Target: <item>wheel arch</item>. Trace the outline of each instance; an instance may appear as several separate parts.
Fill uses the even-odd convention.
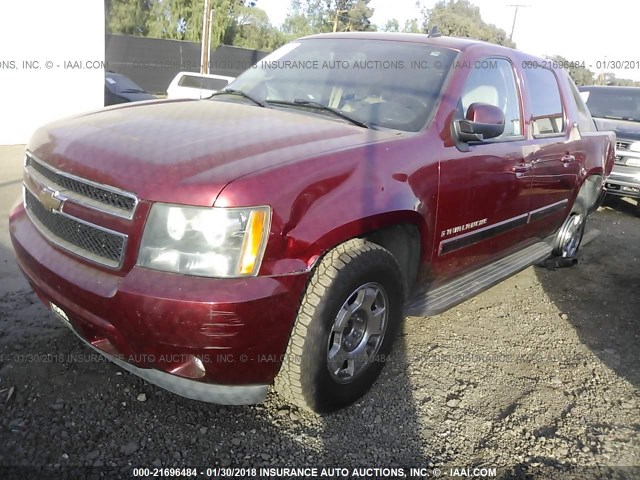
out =
[[[580,198],[583,199],[587,207],[589,213],[595,211],[600,205],[604,196],[604,177],[600,174],[596,173],[585,177],[577,192],[576,199]]]
[[[391,253],[398,262],[402,275],[406,294],[408,294],[419,279],[420,273],[420,266],[427,262],[429,258],[430,246],[433,241],[431,232],[422,215],[415,211],[395,211],[365,218],[343,225],[324,235],[314,243],[314,252],[310,257],[309,268],[313,269],[323,256],[334,248],[355,238],[360,238],[383,247]]]
[[[408,296],[415,285],[419,274],[422,256],[421,251],[422,240],[420,231],[416,225],[412,224],[403,223],[380,229],[366,234],[363,238],[368,241],[381,246],[391,253],[398,262],[403,279],[403,283],[405,295]]]

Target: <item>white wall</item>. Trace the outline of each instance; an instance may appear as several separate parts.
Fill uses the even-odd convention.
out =
[[[0,145],[20,144],[26,143],[34,129],[46,122],[103,106],[104,92],[104,41],[104,0],[25,0],[15,1],[1,0],[0,5],[1,26],[0,31]],[[39,69],[28,69],[23,66],[24,61],[38,62]],[[79,62],[83,68],[72,69],[64,62]]]

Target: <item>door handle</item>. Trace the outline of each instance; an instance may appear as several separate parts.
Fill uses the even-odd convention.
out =
[[[566,155],[564,155],[561,160],[563,162],[561,163],[567,164],[576,161],[576,157],[574,155],[568,154]]]
[[[519,163],[512,167],[512,172],[517,173],[525,173],[531,170],[532,168],[532,163]]]

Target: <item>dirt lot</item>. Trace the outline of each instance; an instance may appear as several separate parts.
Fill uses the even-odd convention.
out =
[[[554,271],[532,267],[480,296],[435,318],[408,318],[394,355],[376,386],[359,404],[332,416],[317,417],[293,410],[273,393],[264,405],[252,407],[223,407],[186,400],[156,388],[93,355],[26,290],[4,293],[0,300],[0,466],[112,466],[111,476],[131,476],[131,466],[290,466],[388,467],[393,466],[439,468],[443,476],[452,476],[451,468],[497,467],[498,478],[640,478],[640,315],[640,219],[633,216],[631,204],[618,200],[595,214],[590,223],[602,234],[582,250],[579,267]],[[34,471],[13,469],[23,478]],[[571,467],[575,477],[562,473]]]

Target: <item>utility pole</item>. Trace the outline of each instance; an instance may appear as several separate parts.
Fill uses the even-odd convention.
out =
[[[211,38],[211,29],[213,21],[213,10],[211,7],[212,0],[205,0],[203,16],[203,26],[201,52],[201,69],[200,73],[205,74],[209,73],[210,52]]]
[[[517,16],[519,8],[523,7],[524,8],[531,7],[531,5],[517,4],[506,5],[509,7],[515,7],[514,17],[512,27],[511,33],[508,39],[512,41],[515,28]]]

